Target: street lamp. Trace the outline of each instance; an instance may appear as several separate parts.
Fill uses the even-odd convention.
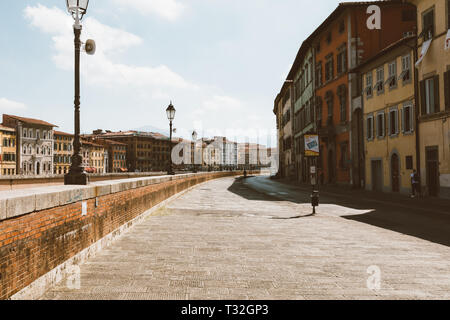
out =
[[[195,160],[196,150],[197,133],[195,130],[192,132],[193,146],[193,172],[196,173],[197,173]]]
[[[170,103],[166,110],[167,116],[170,123],[170,157],[169,162],[168,175],[173,175],[175,174],[173,170],[172,162],[171,158],[172,148],[172,121],[174,120],[176,111],[173,105],[172,106],[172,102],[170,102]]]
[[[88,178],[82,166],[82,158],[80,150],[81,149],[80,136],[80,59],[81,43],[80,36],[82,27],[80,23],[87,11],[89,0],[66,0],[67,10],[71,14],[75,21],[74,26],[73,24],[75,39],[74,43],[75,45],[75,98],[74,103],[75,107],[74,136],[74,152],[72,156],[72,163],[68,173],[64,178],[65,185],[87,185],[88,181]]]

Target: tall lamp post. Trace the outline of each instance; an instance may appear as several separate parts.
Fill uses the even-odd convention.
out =
[[[196,173],[197,173],[195,160],[196,150],[197,134],[198,133],[194,130],[192,133],[193,145],[193,172]]]
[[[172,102],[170,102],[170,103],[166,110],[167,116],[170,123],[170,153],[169,162],[168,175],[173,175],[175,174],[173,170],[172,162],[171,158],[172,148],[172,121],[174,120],[176,111],[173,105],[172,106]]]
[[[75,106],[74,137],[74,152],[72,156],[72,163],[68,173],[64,178],[65,185],[87,185],[88,181],[88,178],[84,171],[82,164],[80,133],[80,60],[81,42],[80,37],[82,28],[81,21],[88,8],[89,0],[66,0],[67,10],[71,14],[75,21],[73,26],[75,37],[74,45],[75,43],[75,98],[74,102]]]

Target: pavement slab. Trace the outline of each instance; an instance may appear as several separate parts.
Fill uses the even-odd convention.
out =
[[[390,208],[383,204],[360,201],[354,205],[349,205],[347,200],[323,196],[316,215],[311,215],[308,192],[274,182],[267,177],[252,177],[247,179],[225,178],[207,182],[180,196],[131,229],[107,248],[80,266],[79,286],[73,289],[67,288],[67,279],[63,279],[60,283],[46,292],[42,299],[120,299],[124,300],[199,299],[281,299],[285,300],[360,299],[450,299],[450,248],[441,241],[430,241],[423,237],[401,232],[395,227],[386,227],[390,223],[403,226],[400,221],[373,223],[353,217],[370,217],[375,211],[392,210],[386,214],[405,216],[407,209],[400,207]]]

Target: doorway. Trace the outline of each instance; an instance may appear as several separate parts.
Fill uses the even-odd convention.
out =
[[[399,162],[399,158],[397,154],[395,153],[394,153],[391,158],[391,178],[392,192],[399,192],[400,190],[400,185]]]
[[[438,147],[426,147],[426,181],[428,189],[429,196],[439,196],[439,158]]]
[[[335,159],[334,155],[333,150],[330,150],[328,154],[328,182],[330,183],[334,183],[335,181]]]
[[[382,164],[381,160],[372,160],[371,165],[372,186],[372,191],[382,191]]]

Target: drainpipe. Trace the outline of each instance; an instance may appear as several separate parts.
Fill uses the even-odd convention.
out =
[[[415,119],[416,149],[416,164],[417,170],[419,173],[420,178],[421,176],[421,166],[420,145],[419,124],[420,108],[419,91],[419,87],[418,83],[419,79],[418,74],[418,68],[414,67],[414,81],[414,88],[415,110]],[[414,59],[414,65],[418,59],[417,55],[418,47],[418,39],[416,35],[415,40],[413,53]],[[419,183],[419,192],[421,191],[422,183]]]

